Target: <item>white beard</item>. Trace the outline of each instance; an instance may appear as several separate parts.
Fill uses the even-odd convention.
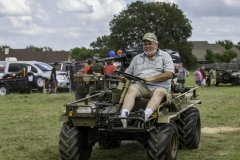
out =
[[[148,58],[149,57],[150,57],[157,52],[157,49],[154,50],[146,52],[145,50],[145,53]]]

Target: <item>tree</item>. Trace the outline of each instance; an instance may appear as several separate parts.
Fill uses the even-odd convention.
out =
[[[222,60],[224,60],[224,62],[229,63],[233,58],[237,57],[237,53],[231,50],[227,50],[229,51],[224,51],[224,53],[222,55]]]
[[[204,57],[205,57],[205,59],[211,63],[220,62],[224,62],[229,63],[233,58],[237,57],[237,53],[231,50],[224,51],[223,54],[217,53],[215,53],[211,50],[209,49],[205,51],[208,53],[206,53]]]
[[[219,39],[216,43],[220,44],[222,46],[227,50],[230,50],[233,46],[234,48],[234,43],[231,41],[229,40],[219,41]]]
[[[84,47],[80,48],[76,47],[73,49],[71,49],[70,54],[71,52],[71,57],[76,60],[78,61],[83,60],[87,60],[85,59],[92,58],[93,56],[93,52],[90,50]]]
[[[101,37],[98,37],[96,41],[91,43],[90,46],[91,47],[93,48],[93,52],[95,53],[99,53],[101,57],[104,57],[108,56],[109,51],[113,49],[113,46],[111,41],[110,36],[107,36],[105,35]]]
[[[138,47],[142,48],[142,38],[145,33],[149,32],[153,32],[157,36],[159,44],[159,48],[165,49],[169,49],[173,50],[178,51],[184,61],[186,67],[194,66],[197,62],[196,57],[192,55],[192,44],[186,40],[192,35],[192,28],[190,22],[176,4],[172,3],[158,2],[150,2],[148,3],[144,2],[136,1],[127,6],[127,9],[118,14],[114,16],[113,20],[109,23],[111,32],[110,37],[111,41],[114,42],[114,48],[115,50],[127,48]]]
[[[240,50],[240,42],[238,42],[237,45],[234,46],[239,50]]]
[[[44,46],[45,47],[39,47],[41,48],[37,47],[33,46],[34,45],[30,45],[25,48],[27,49],[33,49],[33,51],[38,52],[51,52],[54,50],[52,48]]]
[[[206,54],[204,56],[205,59],[211,63],[215,63],[216,62],[215,55],[211,49],[207,49],[206,52]]]
[[[7,45],[2,45],[4,46],[0,46],[0,51],[4,52],[5,50],[5,48],[7,48],[11,49],[11,47]]]
[[[49,47],[44,46],[43,49],[44,52],[53,52],[53,49]]]

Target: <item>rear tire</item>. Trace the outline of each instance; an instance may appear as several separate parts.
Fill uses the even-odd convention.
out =
[[[91,156],[92,148],[92,146],[88,146],[87,143],[88,140],[87,135],[87,129],[89,128],[84,127],[80,127],[78,128],[73,126],[73,124],[69,121],[65,122],[64,121],[59,137],[59,144],[61,159],[64,160],[89,160]]]
[[[180,117],[180,118],[177,122],[178,129],[179,135],[179,147],[180,149],[185,147],[189,149],[197,149],[199,145],[201,132],[201,127],[200,116],[199,112],[197,108],[191,108],[181,114]]]
[[[9,90],[7,86],[5,85],[0,85],[0,95],[3,96],[9,93]]]
[[[98,141],[98,146],[99,144],[100,148],[105,149],[109,149],[116,148],[120,147],[121,143],[121,141],[119,140],[110,140],[106,138],[104,138]]]
[[[178,134],[178,130],[176,125],[175,122],[171,121],[172,122],[161,125],[158,127],[150,131],[148,140],[147,151],[148,160],[175,160],[177,159],[178,149],[179,139]]]
[[[34,77],[33,82],[34,87],[35,87],[39,90],[41,90],[43,87],[43,77],[39,76],[35,76],[37,77]]]

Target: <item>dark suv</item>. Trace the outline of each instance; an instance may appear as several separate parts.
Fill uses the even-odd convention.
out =
[[[233,87],[234,86],[239,86],[240,84],[240,74],[236,72],[239,72],[237,71],[229,70],[217,69],[216,72],[217,72],[216,85],[217,87],[219,84],[220,83],[225,83],[223,84],[231,83]],[[210,81],[209,74],[207,74],[206,84],[209,86],[210,86]],[[206,68],[205,71],[208,73],[210,70],[210,68]]]

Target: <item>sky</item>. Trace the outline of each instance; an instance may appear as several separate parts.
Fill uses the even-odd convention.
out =
[[[14,49],[22,49],[32,45],[38,47],[48,46],[54,50],[62,50],[69,51],[76,47],[84,47],[89,48],[91,42],[96,41],[97,37],[101,37],[105,35],[110,35],[109,24],[115,14],[117,14],[126,9],[127,5],[136,1],[132,0],[0,0],[0,46],[7,45]],[[218,41],[229,40],[236,44],[240,41],[240,0],[154,0],[155,1],[176,3],[191,22],[192,29],[192,36],[187,40],[192,41],[208,41],[208,43],[215,43]],[[153,0],[143,0],[149,2]]]

